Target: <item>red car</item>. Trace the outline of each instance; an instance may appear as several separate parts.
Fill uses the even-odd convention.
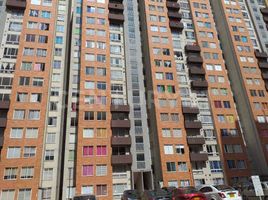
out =
[[[172,200],[206,200],[206,196],[195,188],[193,187],[181,187],[183,188],[174,189],[172,192]]]

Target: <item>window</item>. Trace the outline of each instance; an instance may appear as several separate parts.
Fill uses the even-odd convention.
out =
[[[12,58],[16,59],[17,58],[18,50],[17,48],[10,48],[8,47],[4,49],[4,53],[3,57],[6,58]],[[27,52],[30,53],[32,52]]]
[[[19,81],[19,85],[24,86],[28,86],[30,82],[30,78],[28,77],[20,77]]]
[[[8,189],[10,190],[2,190],[1,193],[1,200],[14,200],[15,194],[15,190],[14,190]]]
[[[234,120],[234,116],[232,115],[226,115],[226,119],[228,123],[234,123],[235,121]]]
[[[97,151],[96,155],[101,156],[106,156],[107,154],[107,150],[106,146],[97,146]]]
[[[181,172],[187,172],[188,170],[186,162],[178,162],[178,171]]]
[[[75,155],[75,151],[73,150],[69,150],[68,161],[74,161]]]
[[[23,132],[23,128],[11,128],[10,133],[10,138],[22,138]]]
[[[265,123],[266,121],[265,122],[265,117],[263,116],[257,116],[257,121],[260,123]]]
[[[105,128],[97,128],[96,135],[97,138],[106,138],[107,136],[107,129]]]
[[[38,48],[36,52],[36,56],[39,57],[46,57],[47,55],[47,50],[45,49],[40,49]]]
[[[93,54],[86,53],[85,56],[85,60],[88,61],[93,61],[91,62],[95,61],[95,55]]]
[[[104,68],[97,68],[97,75],[100,76],[106,76],[106,69]]]
[[[29,111],[28,119],[31,120],[38,120],[40,117],[40,111],[38,110],[29,110]]]
[[[84,120],[94,120],[94,112],[92,111],[86,111],[84,114]]]
[[[209,161],[210,163],[210,168],[212,173],[222,172],[222,168],[221,163],[220,161]]]
[[[20,178],[23,179],[29,179],[33,178],[34,174],[34,167],[22,167],[21,172]]]
[[[96,176],[106,176],[107,174],[107,165],[96,165]]]
[[[182,130],[180,129],[174,128],[173,131],[173,137],[182,137]]]
[[[27,200],[31,199],[31,189],[19,189],[18,198],[18,200]]]
[[[38,136],[38,128],[26,128],[25,138],[37,138]]]
[[[53,180],[53,168],[44,168],[43,173],[43,175],[42,180],[46,181]]]
[[[22,28],[22,23],[20,22],[10,22],[8,29],[10,31],[21,32]]]
[[[50,200],[51,198],[51,196],[52,188],[43,188],[42,191],[42,200]]]
[[[93,156],[93,146],[83,146],[83,156],[86,156],[84,157],[89,156]]]
[[[54,159],[54,150],[46,150],[45,153],[45,161],[53,161]]]
[[[42,10],[41,15],[43,18],[49,18],[47,19],[51,18],[51,12],[49,11],[43,11]]]
[[[106,90],[106,82],[97,82],[97,89],[104,90]]]
[[[160,117],[161,121],[168,121],[169,120],[169,116],[168,113],[160,113]]]
[[[175,86],[169,85],[167,87],[167,91],[170,93],[175,93]]]
[[[217,115],[218,121],[219,122],[224,123],[225,122],[225,118],[224,115]]]
[[[233,160],[227,160],[227,164],[229,169],[235,169],[236,167],[235,161]]]
[[[17,176],[17,169],[19,168],[5,168],[4,175],[4,180],[16,180]]]
[[[221,101],[214,101],[214,104],[215,108],[222,108],[222,106]]]
[[[21,70],[30,71],[32,68],[32,62],[22,62],[21,66]]]
[[[164,145],[164,153],[167,154],[174,154],[173,147],[172,145]]]
[[[42,87],[43,86],[43,82],[44,82],[43,78],[39,78],[35,77],[33,79],[33,86]]]
[[[185,153],[184,146],[185,145],[176,145],[175,148],[177,154],[184,154]]]
[[[94,67],[86,67],[85,70],[86,75],[94,75]]]
[[[46,144],[55,144],[56,138],[56,133],[47,133],[46,140]]]
[[[35,71],[45,71],[45,63],[35,63],[33,69]]]
[[[116,183],[118,184],[113,184],[113,195],[119,195],[123,194],[124,191],[127,190],[127,184],[125,183]]]
[[[20,36],[21,35],[13,34],[9,34],[7,35],[6,44],[19,44]]]
[[[188,180],[181,180],[180,183],[181,187],[185,187],[190,186],[190,181]]]
[[[176,166],[175,162],[168,162],[166,163],[167,169],[167,171],[170,172],[175,172],[176,170]]]
[[[85,89],[95,89],[95,83],[92,81],[85,81],[85,87],[84,85]]]
[[[93,138],[94,136],[94,129],[92,128],[86,128],[84,129],[83,130],[83,138]]]
[[[81,190],[81,194],[93,194],[94,193],[93,186],[82,186]]]
[[[104,55],[98,54],[97,57],[97,62],[106,62],[106,56]]]
[[[34,157],[36,154],[36,147],[27,146],[25,147],[24,148],[23,157],[26,158]]]
[[[107,185],[97,185],[96,188],[97,186],[97,191],[96,195],[99,196],[103,196],[107,195]]]
[[[82,168],[82,175],[85,176],[93,176],[93,165],[83,165]]]
[[[106,112],[97,112],[97,120],[106,120]]]
[[[176,113],[171,113],[170,117],[171,115],[171,120],[175,122],[178,122],[179,120],[179,115]]]
[[[19,147],[8,147],[7,152],[7,157],[8,159],[15,158],[20,158],[20,154],[21,148]]]
[[[49,117],[48,120],[48,126],[56,126],[57,124],[57,117]]]

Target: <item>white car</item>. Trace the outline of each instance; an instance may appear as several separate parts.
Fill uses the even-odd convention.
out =
[[[225,185],[204,185],[200,187],[199,186],[199,191],[205,194],[207,198],[207,200],[242,200],[242,198],[238,190],[236,190],[233,188],[229,186]]]

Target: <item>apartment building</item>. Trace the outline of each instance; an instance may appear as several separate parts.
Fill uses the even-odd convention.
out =
[[[255,27],[259,25],[256,22],[256,18],[257,12],[253,15],[249,13],[246,1],[241,0],[239,1],[225,1],[227,0],[218,2],[211,1],[215,19],[224,54],[225,61],[235,99],[237,103],[237,108],[240,118],[241,125],[245,139],[253,173],[266,175],[267,171],[267,98],[266,71],[263,66],[267,65],[267,55],[262,53],[266,51],[265,42],[263,45],[264,36],[263,32],[267,32],[267,28],[259,31]],[[264,1],[259,1],[260,4],[264,5]],[[248,113],[248,115],[244,115],[244,113]]]
[[[225,67],[209,1],[187,1],[149,1],[142,5],[142,13],[146,13],[145,20],[143,37],[146,42],[144,49],[145,59],[148,81],[148,90],[154,93],[154,104],[151,110],[151,132],[157,134],[152,136],[152,140],[158,140],[153,148],[155,161],[154,168],[161,161],[162,168],[154,170],[160,173],[156,180],[167,186],[188,186],[193,178],[195,185],[204,184],[220,184],[226,182],[231,183],[246,179],[250,170],[242,135],[240,130],[237,112]],[[174,139],[174,129],[180,130],[179,138]],[[193,177],[188,177],[185,184],[185,177],[180,174],[189,175],[188,171],[192,171]],[[190,155],[184,163],[181,154]],[[174,93],[179,100],[172,99]],[[176,12],[180,9],[182,16]],[[184,149],[182,154],[180,147]],[[237,164],[237,168],[232,166]],[[161,31],[161,37],[158,36]],[[174,127],[172,125],[175,120]]]
[[[267,57],[268,44],[267,33],[267,3],[263,0],[254,1],[236,0],[148,0],[144,1],[128,0],[75,0],[71,1],[33,0],[0,0],[0,153],[0,200],[61,199],[72,199],[75,195],[86,194],[94,194],[99,199],[120,199],[124,190],[135,189],[140,191],[167,186],[183,186],[207,184],[228,184],[233,185],[247,180],[251,174],[267,175],[268,152]]]

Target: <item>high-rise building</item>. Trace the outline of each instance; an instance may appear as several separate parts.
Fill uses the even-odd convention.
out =
[[[140,191],[167,186],[181,186],[209,184],[224,184],[234,185],[248,180],[251,175],[268,176],[268,7],[267,0],[250,1],[242,0],[92,0],[4,0],[0,0],[0,158],[0,200],[71,199],[76,195],[87,194],[94,194],[100,199],[120,199],[124,190],[135,189]]]

